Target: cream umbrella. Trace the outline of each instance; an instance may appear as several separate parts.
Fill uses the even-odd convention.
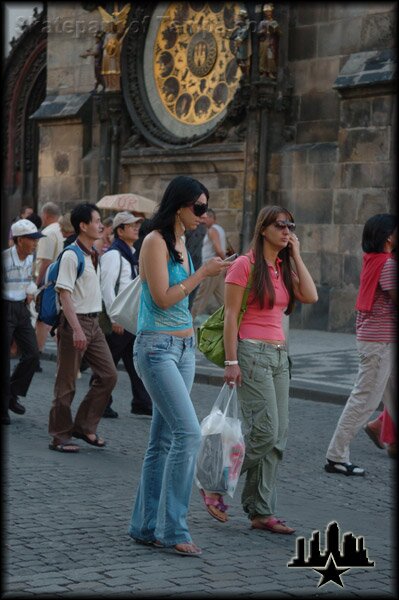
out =
[[[128,211],[136,213],[142,213],[147,217],[151,216],[157,206],[156,202],[152,200],[134,193],[125,193],[123,194],[107,195],[100,199],[96,204],[98,208],[112,210],[116,212],[124,211]]]

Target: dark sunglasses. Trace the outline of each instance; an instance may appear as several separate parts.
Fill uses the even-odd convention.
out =
[[[286,228],[286,226],[290,232],[295,231],[296,227],[296,224],[291,222],[287,221],[276,220],[273,224],[276,228],[281,229],[281,230]]]
[[[206,203],[195,203],[190,205],[189,206],[190,210],[194,213],[195,216],[199,217],[203,215],[207,212],[208,208],[208,204]]]

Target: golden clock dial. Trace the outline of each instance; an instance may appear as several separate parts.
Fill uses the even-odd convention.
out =
[[[181,123],[188,125],[202,125],[214,119],[224,111],[237,89],[241,72],[232,53],[229,41],[229,36],[234,26],[234,18],[240,7],[238,2],[172,2],[167,5],[155,36],[153,55],[153,76],[156,90],[162,105],[171,117]]]

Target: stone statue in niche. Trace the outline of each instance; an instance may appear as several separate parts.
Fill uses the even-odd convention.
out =
[[[241,8],[236,18],[235,27],[230,37],[232,44],[232,50],[235,56],[237,64],[240,67],[244,77],[248,79],[250,72],[250,64],[252,52],[251,39],[251,35],[247,11]]]
[[[104,91],[105,87],[104,79],[102,73],[102,63],[103,49],[104,31],[97,31],[95,37],[96,43],[94,49],[89,49],[79,56],[83,58],[94,56],[94,67],[95,79],[96,81],[94,90],[96,93],[100,85]]]
[[[263,8],[264,19],[259,23],[257,31],[259,42],[259,74],[263,77],[269,78],[274,80],[277,78],[279,39],[281,32],[278,22],[274,19],[273,14],[274,9],[273,4],[265,4]]]

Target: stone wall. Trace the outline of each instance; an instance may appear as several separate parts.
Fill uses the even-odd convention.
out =
[[[123,177],[122,192],[134,192],[159,202],[170,180],[177,175],[188,175],[198,179],[207,187],[210,193],[209,205],[215,210],[218,223],[223,226],[230,241],[236,250],[239,246],[239,233],[241,228],[243,193],[244,146],[241,142],[232,144],[217,144],[194,147],[189,150],[164,150],[153,148],[146,148],[127,150],[123,152],[122,161]]]
[[[48,43],[47,66],[47,95],[56,95],[77,94],[90,92],[94,86],[94,57],[81,58],[80,55],[90,48],[94,48],[95,42],[94,36],[97,30],[101,28],[101,19],[97,10],[90,12],[83,9],[81,2],[48,2],[47,7],[47,27]]]
[[[288,71],[292,77],[292,110],[285,123],[278,115],[270,125],[267,202],[284,205],[292,210],[296,220],[304,258],[318,286],[319,302],[310,306],[298,306],[291,318],[291,326],[338,331],[354,331],[354,306],[358,285],[361,260],[361,232],[366,219],[377,212],[393,210],[395,193],[392,169],[395,148],[394,123],[396,112],[396,95],[382,86],[357,87],[356,93],[346,94],[336,86],[337,79],[355,54],[382,51],[393,46],[395,38],[396,3],[290,3],[288,4],[289,26],[284,32]],[[227,143],[193,147],[189,151],[165,150],[144,146],[123,151],[121,159],[121,192],[133,191],[159,201],[167,184],[175,175],[186,173],[198,178],[211,190],[211,204],[234,246],[238,249],[242,215],[245,144]],[[65,115],[62,111],[51,120],[47,116],[40,121],[39,205],[49,200],[57,201],[65,209],[82,200],[96,201],[99,183],[98,166],[100,128],[95,108],[90,112]],[[89,96],[95,84],[93,58],[82,59],[79,55],[94,45],[94,35],[101,22],[97,11],[86,12],[80,3],[48,3],[48,23],[47,95],[56,99]]]
[[[393,211],[393,163],[394,159],[393,124],[397,98],[382,85],[357,86],[356,91],[348,95],[335,89],[335,83],[342,69],[352,56],[391,48],[395,42],[395,3],[317,4],[299,3],[290,7],[289,53],[289,69],[293,79],[293,113],[289,124],[292,139],[271,156],[268,180],[270,201],[276,199],[293,211],[297,223],[303,256],[318,286],[319,302],[311,306],[298,306],[291,319],[291,326],[354,332],[354,307],[358,286],[361,263],[361,238],[363,226],[368,217],[379,212]]]
[[[41,124],[40,129],[39,174],[39,207],[49,201],[55,202],[61,206],[63,211],[76,203],[81,197],[81,166],[82,144],[82,126],[80,122],[68,122]]]
[[[59,204],[66,211],[82,200],[96,201],[97,181],[96,183],[98,161],[96,147],[97,138],[92,119],[93,112],[89,95],[95,84],[93,57],[83,58],[79,56],[86,50],[95,46],[94,34],[101,25],[101,20],[97,11],[89,12],[85,11],[79,2],[65,3],[48,3],[46,25],[48,38],[47,55],[47,98],[37,117],[40,129],[39,172],[39,207],[50,200]],[[82,103],[86,103],[85,112],[79,114]],[[75,113],[70,107],[71,102],[77,105]]]

